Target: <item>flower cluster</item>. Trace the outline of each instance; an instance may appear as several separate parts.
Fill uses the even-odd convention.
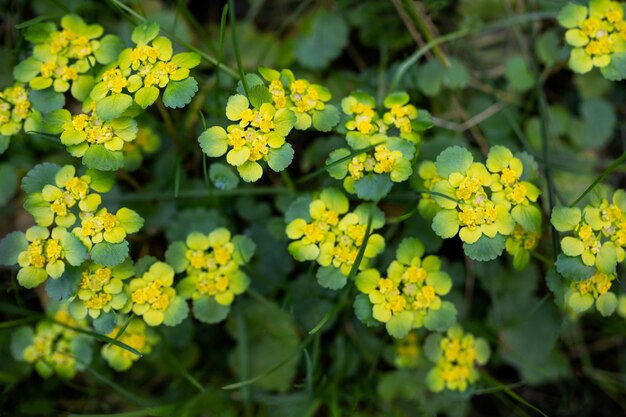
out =
[[[109,267],[96,264],[92,262],[87,262],[82,268],[81,277],[76,297],[70,304],[70,311],[75,318],[85,318],[88,314],[91,318],[96,319],[103,313],[108,313],[114,311],[118,311],[125,312],[130,309],[130,299],[127,288],[124,281],[134,275],[134,271],[132,263],[130,259],[121,264],[113,267]]]
[[[65,92],[71,89],[72,96],[81,101],[87,97],[93,85],[93,78],[89,73],[96,64],[106,65],[114,61],[122,48],[121,40],[112,34],[102,37],[103,29],[100,25],[87,25],[78,15],[66,15],[61,20],[60,29],[53,23],[49,22],[35,25],[26,32],[26,38],[34,45],[32,56],[16,66],[14,70],[14,77],[21,82],[27,82],[32,89],[40,90],[52,87],[57,92]]]
[[[357,256],[367,234],[369,234],[359,268],[364,269],[368,267],[370,261],[384,249],[385,242],[382,236],[367,230],[369,223],[372,231],[384,226],[384,215],[377,208],[367,205],[361,205],[353,211],[349,212],[349,202],[346,196],[339,190],[332,188],[327,188],[322,191],[317,199],[311,201],[304,207],[297,213],[295,202],[288,220],[286,231],[287,236],[294,241],[289,244],[288,250],[297,261],[314,260],[322,267],[318,273],[318,279],[323,286],[335,287],[329,282],[324,282],[324,271],[335,270],[341,277],[336,283],[337,287],[342,287],[356,260]]]
[[[465,391],[469,385],[475,382],[479,377],[475,364],[482,365],[486,363],[490,355],[490,347],[483,338],[475,338],[472,334],[464,333],[460,326],[456,325],[448,330],[445,337],[439,334],[432,334],[425,340],[424,351],[427,358],[435,364],[426,377],[426,385],[434,392],[439,392],[445,389],[452,391]]]
[[[520,250],[528,251],[536,245],[537,239],[527,238],[526,234],[540,233],[541,229],[541,212],[536,201],[541,192],[535,185],[525,179],[531,179],[531,173],[524,171],[522,160],[512,154],[510,150],[502,146],[494,146],[490,151],[485,164],[475,162],[471,153],[463,148],[456,146],[445,150],[438,156],[434,165],[436,172],[432,173],[432,165],[420,171],[425,174],[424,183],[432,194],[432,199],[438,207],[432,223],[433,230],[442,238],[450,238],[458,234],[468,255],[478,260],[487,260],[496,258],[505,247],[505,238],[513,235],[517,225],[521,228],[509,243],[510,250],[515,256]],[[480,254],[475,254],[472,249],[479,249]],[[527,262],[530,256],[524,256],[522,260]],[[517,267],[525,266],[523,262],[518,262]],[[488,245],[489,251],[481,250]],[[515,243],[519,241],[524,241],[521,245]]]
[[[165,37],[159,36],[160,26],[153,22],[147,22],[136,27],[130,38],[135,44],[135,48],[126,48],[119,55],[116,62],[106,67],[99,77],[90,94],[90,98],[97,102],[97,111],[100,116],[107,120],[119,117],[134,103],[144,110],[158,99],[161,89],[163,89],[163,103],[169,107],[181,107],[188,104],[197,91],[197,82],[190,75],[190,70],[200,64],[200,56],[194,52],[186,52],[174,54],[171,41]]]
[[[236,167],[239,174],[244,181],[251,182],[257,181],[263,174],[263,168],[258,161],[265,161],[270,168],[277,172],[284,170],[292,162],[294,151],[290,144],[286,141],[286,137],[294,126],[296,119],[295,113],[286,108],[278,109],[268,102],[259,103],[251,108],[251,102],[243,95],[237,94],[229,98],[226,108],[226,115],[229,120],[238,123],[229,125],[226,130],[218,126],[211,127],[201,134],[198,140],[203,150],[208,156],[217,157],[226,154],[227,163]]]
[[[396,258],[387,269],[387,277],[381,277],[379,271],[373,268],[362,271],[356,276],[356,286],[362,293],[367,294],[372,307],[372,314],[373,318],[385,324],[389,334],[397,338],[405,337],[411,329],[425,327],[431,330],[445,331],[456,319],[456,310],[453,304],[447,301],[442,301],[441,297],[449,293],[452,285],[450,276],[445,272],[441,270],[441,261],[438,256],[431,255],[423,257],[425,250],[423,244],[417,238],[406,238],[400,244],[396,253]]]
[[[80,176],[76,176],[76,169],[70,165],[66,165],[58,169],[51,184],[45,184],[40,191],[29,193],[24,204],[25,208],[34,218],[38,225],[47,227],[53,224],[68,228],[75,224],[77,217],[71,210],[78,209],[79,213],[94,212],[101,203],[101,195],[95,192],[94,186],[100,191],[107,191],[110,186],[99,187],[90,174],[97,178],[100,174],[93,171],[88,172]]]
[[[393,352],[394,364],[397,368],[406,369],[413,369],[419,366],[422,355],[422,348],[417,332],[412,331],[405,337],[401,339],[394,339]]]
[[[624,9],[621,2],[607,0],[590,0],[588,7],[570,3],[563,8],[558,16],[558,20],[561,25],[568,29],[565,35],[566,42],[573,47],[568,66],[577,73],[587,73],[595,67],[606,68],[611,65],[613,56],[617,53],[626,52],[626,22],[624,18]]]
[[[34,111],[28,97],[28,89],[17,82],[14,86],[5,88],[3,91],[0,91],[0,136],[10,137],[18,133],[22,128],[25,123],[32,119],[34,115]],[[0,148],[4,146],[0,142]],[[4,149],[0,149],[1,154]]]
[[[132,118],[122,117],[109,121],[105,121],[99,117],[95,111],[95,102],[89,102],[90,112],[73,115],[67,110],[63,109],[53,112],[59,129],[61,142],[66,146],[69,153],[73,156],[81,158],[84,165],[90,168],[107,171],[116,170],[124,166],[123,148],[125,144],[130,143],[135,140],[137,133],[137,123]]]
[[[412,162],[416,152],[416,145],[420,140],[419,132],[424,130],[430,126],[428,113],[422,110],[418,111],[413,105],[408,104],[409,98],[408,94],[403,92],[393,93],[386,97],[384,104],[387,110],[381,118],[375,110],[376,103],[372,97],[362,92],[356,92],[342,100],[342,110],[349,119],[344,126],[348,131],[346,138],[349,148],[340,148],[333,151],[326,162],[330,176],[343,181],[344,189],[352,194],[356,193],[359,198],[370,200],[379,200],[389,192],[393,184],[407,180],[412,173]]]
[[[176,326],[186,318],[188,314],[188,308],[184,299],[178,294],[173,286],[175,273],[172,267],[166,263],[162,262],[156,262],[140,277],[134,278],[129,282],[129,287],[132,303],[132,312],[139,316],[142,316],[144,321],[150,326],[156,326],[163,324],[170,326]]]
[[[55,373],[62,378],[67,379],[73,378],[77,371],[84,369],[91,359],[90,338],[62,325],[78,328],[85,328],[87,324],[83,321],[76,321],[71,317],[66,308],[61,306],[52,317],[54,321],[47,319],[40,321],[36,326],[34,330],[30,327],[26,326],[17,329],[12,336],[12,351],[16,360],[33,364],[35,369],[44,379]]]
[[[0,251],[5,252],[0,261],[6,265],[18,264],[21,268],[18,274],[18,283],[27,288],[32,288],[44,282],[48,277],[59,279],[66,270],[66,266],[83,267],[83,272],[102,266],[114,267],[122,263],[128,256],[127,234],[137,232],[143,225],[143,219],[134,211],[122,206],[114,215],[105,208],[100,208],[101,200],[100,192],[106,192],[111,188],[113,178],[108,174],[89,169],[84,175],[77,175],[75,167],[67,165],[63,167],[53,164],[47,163],[35,166],[24,178],[23,188],[27,195],[25,207],[33,216],[37,224],[24,233],[20,232],[11,233],[0,242]],[[85,262],[88,254],[95,264]],[[98,313],[90,312],[91,317],[97,317]],[[119,292],[111,290],[111,295]]]
[[[292,71],[284,68],[281,72],[269,68],[259,67],[259,72],[264,79],[269,82],[268,89],[271,95],[273,104],[277,109],[288,108],[296,115],[294,128],[298,130],[306,130],[312,126],[318,131],[329,131],[339,122],[339,112],[337,108],[327,102],[333,97],[327,87],[312,83],[305,79],[296,79]]]
[[[596,306],[603,315],[611,315],[617,305],[617,297],[609,291],[615,277],[617,264],[623,262],[626,256],[626,190],[617,190],[610,196],[596,196],[583,208],[555,207],[550,218],[557,231],[572,234],[562,238],[560,243],[562,252],[557,263],[557,269],[564,277],[574,281],[567,302],[573,310],[579,312],[586,310],[596,301]]]
[[[126,345],[129,346],[145,355],[149,354],[156,343],[158,339],[142,320],[132,320],[124,329],[121,334],[122,327],[118,325],[107,335],[111,338],[113,338]],[[123,371],[128,370],[139,357],[131,351],[112,344],[105,344],[101,350],[101,355],[112,368],[118,371]],[[122,323],[123,319],[121,315],[119,321]]]
[[[199,232],[194,232],[188,235],[185,242],[176,242],[171,245],[166,254],[167,262],[174,266],[176,272],[182,272],[186,274],[177,287],[181,296],[194,299],[194,306],[209,303],[224,307],[229,308],[233,301],[235,296],[244,292],[249,287],[249,279],[241,267],[248,263],[254,253],[255,245],[250,239],[242,235],[232,236],[230,231],[225,228],[217,228],[207,235]],[[200,314],[193,308],[197,318],[204,321],[210,320],[203,315],[200,307]]]

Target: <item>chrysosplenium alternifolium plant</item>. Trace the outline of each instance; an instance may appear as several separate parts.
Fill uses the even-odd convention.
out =
[[[595,67],[600,68],[601,72],[608,80],[622,80],[626,74],[626,22],[624,18],[624,6],[621,2],[606,0],[590,0],[588,6],[571,3],[567,4],[558,15],[558,21],[566,30],[565,37],[566,43],[573,48],[569,60],[569,66],[575,73],[587,73]]]
[[[107,204],[107,195],[115,185],[115,171],[139,169],[144,156],[159,148],[158,128],[144,124],[141,114],[155,103],[162,110],[187,106],[199,88],[190,71],[201,63],[196,52],[175,52],[172,42],[160,34],[157,23],[146,22],[133,29],[128,49],[118,36],[104,34],[101,26],[87,24],[77,15],[66,15],[58,25],[50,22],[31,25],[24,34],[33,51],[14,70],[15,83],[0,93],[0,153],[9,146],[9,138],[21,130],[54,136],[81,165],[42,163],[32,168],[23,179],[24,207],[36,223],[24,232],[12,232],[0,242],[0,264],[17,265],[17,282],[29,290],[43,284],[51,299],[46,320],[16,330],[11,347],[16,359],[33,364],[40,375],[70,378],[90,363],[92,350],[89,337],[79,332],[92,329],[119,342],[101,347],[101,356],[116,371],[128,370],[138,358],[135,351],[148,354],[158,342],[157,326],[177,326],[190,316],[208,325],[222,322],[250,285],[255,242],[220,224],[187,231],[171,240],[163,261],[151,256],[133,260],[130,242],[145,220],[131,208]],[[197,141],[206,156],[225,159],[228,165],[213,163],[211,170],[235,178],[228,185],[236,188],[239,177],[248,183],[275,180],[274,172],[283,172],[285,184],[292,182],[285,170],[293,163],[307,136],[330,133],[346,141],[323,153],[324,166],[296,182],[300,184],[319,174],[327,174],[323,189],[298,196],[294,185],[281,204],[285,222],[272,232],[287,235],[287,250],[297,263],[312,262],[318,284],[326,289],[358,292],[353,303],[355,314],[367,327],[383,326],[395,340],[395,366],[402,368],[429,367],[425,383],[433,391],[464,391],[479,378],[477,366],[486,364],[491,351],[485,340],[463,331],[459,324],[446,259],[435,254],[408,230],[387,265],[380,258],[396,232],[389,227],[382,201],[398,183],[419,183],[417,212],[430,221],[435,234],[444,239],[460,236],[466,256],[476,261],[494,260],[505,250],[512,256],[515,269],[525,269],[542,236],[542,213],[539,203],[540,192],[533,157],[494,145],[482,163],[468,149],[451,145],[433,161],[418,160],[423,133],[433,125],[427,110],[416,108],[407,92],[391,91],[380,103],[362,90],[334,100],[330,89],[286,70],[259,67],[258,74],[246,74],[226,103],[222,123],[218,120],[200,134]],[[570,282],[563,296],[570,310],[579,314],[594,305],[605,316],[617,311],[626,317],[626,299],[611,291],[617,276],[616,267],[626,256],[626,193],[620,189],[609,198],[593,198],[583,209],[556,207],[551,216],[552,225],[564,235],[555,269]],[[622,4],[604,0],[592,0],[588,7],[570,4],[562,10],[558,21],[568,29],[565,38],[573,48],[569,67],[582,74],[597,66],[608,79],[620,79],[624,62],[626,24]]]
[[[551,222],[558,232],[568,233],[561,240],[560,244],[562,252],[559,256],[556,264],[558,272],[571,283],[565,297],[566,304],[574,311],[579,313],[589,309],[594,303],[599,312],[605,316],[611,315],[618,306],[617,296],[610,290],[617,275],[617,264],[624,262],[626,242],[626,191],[618,190],[608,196],[594,196],[586,206],[581,209],[576,207],[556,207],[552,213]]]

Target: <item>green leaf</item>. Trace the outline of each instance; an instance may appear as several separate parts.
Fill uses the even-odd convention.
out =
[[[61,234],[59,239],[62,246],[65,254],[65,258],[70,265],[75,266],[79,266],[85,261],[87,253],[87,249],[83,244],[76,236],[68,232],[64,232],[66,233]]]
[[[369,173],[354,183],[354,189],[357,195],[360,199],[374,201],[379,201],[388,194],[393,186],[393,183],[387,174],[377,174]]]
[[[626,78],[626,52],[618,52],[611,55],[611,61],[607,66],[600,69],[601,73],[607,80],[612,81],[620,81]]]
[[[617,262],[617,254],[616,249],[614,245],[610,243],[606,243],[601,246],[599,251],[596,255],[596,259],[595,264],[598,270],[606,274],[612,274],[616,272]]]
[[[187,302],[184,298],[178,296],[171,299],[168,307],[164,313],[164,319],[163,324],[167,326],[176,326],[180,324],[184,320],[188,317],[189,313],[189,308]]]
[[[105,171],[113,171],[122,168],[124,164],[124,160],[122,151],[113,151],[107,150],[102,144],[92,144],[85,153],[83,157],[82,162],[89,168]]]
[[[437,333],[431,333],[426,339],[424,343],[424,354],[430,361],[435,362],[440,358],[442,353],[441,346],[442,335]]]
[[[276,149],[270,148],[267,161],[268,166],[274,171],[278,172],[282,171],[288,167],[291,163],[293,161],[294,151],[292,147],[289,143],[284,143],[280,148]]]
[[[618,305],[618,301],[616,295],[610,291],[599,296],[596,302],[596,309],[600,312],[602,316],[607,317],[613,314],[616,309]]]
[[[310,204],[312,201],[311,195],[303,195],[305,196],[300,196],[293,201],[285,213],[285,222],[288,224],[297,218],[301,218],[308,222],[311,221],[310,212]]]
[[[334,105],[326,104],[323,110],[313,112],[312,118],[313,126],[316,130],[323,132],[329,132],[339,123],[340,119],[340,112]]]
[[[267,103],[272,103],[272,95],[266,86],[262,84],[258,84],[251,88],[249,92],[249,101],[251,105],[255,108],[260,108],[262,104]]]
[[[316,273],[316,277],[319,285],[325,288],[336,290],[343,288],[347,282],[347,278],[342,274],[340,269],[332,267],[320,267]]]
[[[141,88],[135,93],[134,98],[135,102],[142,108],[145,109],[156,101],[159,95],[159,89],[153,85],[149,87],[145,87]]]
[[[479,239],[479,240],[472,244],[464,243],[463,246],[465,254],[472,259],[478,261],[489,261],[497,258],[502,252],[504,250],[506,237],[498,233],[494,238],[490,238],[483,234]]]
[[[10,136],[8,136],[0,135],[0,155],[4,153],[7,150],[10,143]]]
[[[259,163],[251,161],[246,161],[245,163],[237,167],[237,170],[241,178],[246,182],[254,182],[261,178],[263,173],[263,169]]]
[[[256,249],[256,245],[254,241],[248,237],[243,235],[237,235],[231,239],[234,246],[233,259],[240,265],[248,263],[254,255]]]
[[[247,377],[254,377],[254,387],[269,390],[286,391],[292,387],[292,381],[296,375],[300,354],[299,344],[300,340],[294,318],[291,314],[269,301],[265,302],[251,300],[240,304],[241,309],[229,317],[226,328],[228,332],[237,342],[236,348],[230,351],[229,363],[232,370],[243,379]]]
[[[17,264],[19,254],[27,249],[29,244],[24,232],[14,231],[5,236],[0,242],[0,264],[3,265],[9,266]]]
[[[197,66],[201,63],[201,57],[198,53],[192,52],[184,52],[176,54],[172,57],[171,62],[175,63],[178,67],[183,68],[191,69]]]
[[[465,173],[473,161],[473,156],[468,150],[459,146],[452,146],[447,148],[437,156],[436,161],[437,173],[443,178],[447,178],[451,173],[456,172]]]
[[[127,258],[129,251],[128,242],[124,241],[123,242],[114,244],[107,242],[102,242],[94,245],[90,253],[92,259],[100,265],[112,267],[120,264]]]
[[[469,72],[463,63],[459,60],[454,58],[449,58],[450,67],[446,69],[442,79],[443,83],[451,90],[461,89],[467,86],[470,78]]]
[[[217,303],[213,297],[201,297],[193,300],[193,313],[196,318],[204,323],[213,324],[223,321],[229,314],[231,307],[230,306],[224,306]]]
[[[509,84],[514,91],[523,92],[527,91],[534,86],[534,79],[532,74],[529,69],[525,60],[521,55],[514,55],[505,62],[505,75]]]
[[[433,219],[432,226],[433,231],[440,237],[445,239],[454,237],[458,233],[459,229],[458,216],[456,209],[451,210],[439,210]]]
[[[189,77],[180,81],[170,81],[164,91],[163,96],[163,103],[166,107],[175,108],[182,108],[189,104],[198,90],[198,83],[193,77]]]
[[[93,326],[96,332],[102,334],[107,335],[112,332],[115,328],[117,322],[115,313],[111,312],[106,313],[104,312],[99,315],[100,316],[93,321]]]
[[[226,131],[221,127],[215,126],[206,130],[198,137],[198,141],[203,152],[210,157],[219,157],[225,154],[228,148],[228,140]]]
[[[393,337],[399,339],[403,338],[407,336],[411,329],[414,318],[412,313],[408,311],[404,311],[399,314],[392,316],[386,324],[386,328],[388,333]]]
[[[18,283],[25,288],[30,289],[34,288],[45,281],[48,277],[46,270],[41,268],[28,267],[24,267],[19,270],[17,277]]]
[[[368,296],[365,294],[358,294],[355,298],[354,304],[353,305],[355,314],[360,321],[368,327],[373,327],[381,325],[372,315],[372,310],[373,306],[370,301]]]
[[[136,44],[148,43],[155,38],[159,34],[160,28],[159,23],[152,21],[145,21],[136,27],[133,31],[131,36],[131,40]]]
[[[96,169],[87,169],[86,175],[90,176],[91,180],[90,187],[95,191],[101,193],[105,193],[109,192],[115,183],[115,174],[111,172],[95,170]]]
[[[43,128],[45,132],[53,134],[59,134],[63,132],[63,125],[67,122],[71,121],[71,115],[69,111],[65,109],[59,109],[51,112],[46,115],[43,120]]]
[[[541,227],[541,223],[542,215],[540,210],[536,206],[530,205],[526,206],[522,205],[516,205],[511,211],[511,215],[515,221],[521,225],[525,230],[530,231],[540,231]]]
[[[104,36],[100,40],[100,46],[94,53],[96,60],[101,64],[106,65],[116,60],[120,54],[124,47],[124,43],[118,36],[109,34]]]
[[[568,300],[568,305],[573,311],[577,313],[581,313],[589,309],[594,303],[594,299],[592,295],[588,293],[586,294],[581,294],[576,291],[570,293]]]
[[[348,41],[348,25],[339,13],[325,11],[321,11],[314,16],[308,31],[295,39],[294,44],[294,51],[297,61],[306,69],[318,70],[328,67],[331,62],[341,54],[341,52]]]
[[[419,89],[426,95],[431,97],[437,95],[441,90],[442,83],[445,70],[440,62],[435,59],[430,59],[427,63],[420,67],[418,71],[417,82]]]
[[[13,74],[14,78],[18,81],[27,83],[28,82],[39,74],[42,63],[33,57],[29,57],[15,66],[13,70]]]
[[[108,96],[97,102],[96,109],[97,116],[106,121],[110,121],[119,117],[133,104],[133,100],[131,96],[127,94],[113,94]]]
[[[87,75],[79,75],[77,79],[72,84],[71,89],[71,93],[74,98],[81,102],[85,101],[88,98],[95,83],[94,77]]]
[[[209,177],[215,188],[222,190],[231,190],[237,188],[239,181],[239,176],[228,165],[221,163],[213,163],[209,169]]]
[[[585,265],[582,261],[580,257],[570,257],[563,254],[558,254],[556,262],[556,269],[561,276],[574,281],[582,281],[591,278],[595,272],[595,267]]]
[[[443,301],[439,310],[428,310],[428,311],[424,319],[424,324],[425,328],[432,331],[443,332],[445,331],[455,323],[457,318],[457,311],[454,305],[448,301]]]
[[[551,216],[551,222],[557,231],[561,232],[565,232],[573,230],[580,222],[582,217],[580,209],[575,207],[571,208],[567,207],[558,206],[553,209]]]
[[[540,35],[535,42],[535,51],[540,61],[545,65],[549,67],[554,65],[561,54],[560,39],[555,30],[547,30]]]
[[[580,107],[580,112],[583,120],[573,120],[568,130],[569,135],[574,143],[579,147],[583,149],[598,149],[603,147],[612,139],[617,121],[616,115],[612,103],[603,98],[590,98],[582,101]]]
[[[566,28],[572,28],[580,26],[587,16],[587,8],[584,6],[572,3],[568,3],[568,4],[564,6],[558,14],[557,19],[560,25]]]
[[[166,262],[174,269],[176,273],[180,273],[184,271],[188,266],[189,262],[186,258],[187,247],[184,242],[178,242],[171,243],[165,253],[165,258]]]
[[[52,87],[44,90],[30,90],[28,94],[28,98],[34,109],[39,111],[43,114],[63,108],[65,104],[65,96],[61,93],[56,93]]]
[[[59,278],[47,280],[45,288],[48,295],[52,300],[63,302],[67,302],[71,297],[75,296],[78,290],[81,278],[81,269],[77,267],[67,266],[66,267],[63,273]]]

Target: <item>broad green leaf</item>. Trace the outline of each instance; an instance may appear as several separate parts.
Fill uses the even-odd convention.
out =
[[[249,101],[251,105],[255,108],[260,108],[262,104],[267,103],[272,103],[272,95],[268,89],[265,85],[260,84],[250,88],[249,95]]]
[[[198,90],[198,83],[193,77],[189,77],[180,81],[170,81],[165,89],[163,93],[163,103],[166,107],[175,108],[182,108],[189,104]]]
[[[16,169],[12,164],[6,163],[0,163],[0,177],[2,180],[2,187],[0,187],[0,206],[6,205],[9,200],[16,194],[18,183],[18,175]]]
[[[372,311],[373,306],[370,301],[368,296],[365,294],[358,294],[355,298],[353,306],[354,308],[355,314],[360,321],[366,326],[371,327],[379,326],[380,322],[373,318]]]
[[[215,126],[206,130],[199,136],[198,141],[204,153],[211,157],[219,157],[225,154],[228,148],[228,140],[226,131],[222,127]]]
[[[369,173],[355,182],[354,187],[355,192],[360,199],[374,201],[379,201],[388,194],[393,186],[393,183],[387,174],[377,174]]]
[[[60,277],[56,279],[51,279],[47,280],[45,288],[48,295],[51,299],[56,301],[67,302],[71,297],[75,296],[80,284],[81,276],[81,269],[77,267],[67,266]]]
[[[601,73],[607,80],[614,81],[618,81],[623,80],[626,76],[626,52],[618,52],[611,55],[611,60],[609,65],[600,69]]]
[[[563,254],[559,254],[556,261],[556,268],[559,274],[568,279],[575,281],[582,281],[590,278],[595,272],[595,268],[592,266],[588,266],[583,263],[580,257],[570,257]]]
[[[223,321],[229,314],[231,307],[218,304],[213,297],[201,297],[193,300],[193,313],[196,318],[204,323],[213,324]]]
[[[186,300],[178,296],[170,299],[170,303],[164,313],[164,319],[163,324],[167,326],[177,326],[184,320],[188,317],[189,313],[189,308]]]
[[[522,92],[527,91],[534,86],[534,79],[532,73],[531,73],[525,60],[521,55],[514,55],[508,59],[505,64],[505,74],[509,84],[515,91]]]
[[[440,309],[436,310],[429,309],[424,319],[424,327],[430,331],[444,332],[456,322],[457,316],[457,311],[454,305],[448,301],[442,301]]]
[[[309,30],[297,37],[294,42],[294,51],[297,61],[305,68],[315,70],[326,68],[334,59],[338,57],[348,41],[348,35],[349,29],[347,24],[341,15],[335,12],[322,11],[314,15],[310,25]]]
[[[463,246],[465,254],[474,260],[479,261],[488,261],[498,258],[504,249],[506,237],[498,233],[494,238],[490,238],[483,234],[479,239],[479,240],[472,244],[464,243]]]
[[[100,265],[112,267],[120,264],[127,258],[129,251],[128,242],[124,241],[123,242],[115,244],[104,242],[99,243],[94,245],[90,253],[92,259]]]
[[[98,318],[93,321],[93,326],[96,332],[102,334],[107,335],[112,332],[115,328],[116,324],[116,317],[115,313],[111,312],[106,313],[102,312]]]
[[[465,173],[472,163],[473,161],[473,156],[468,150],[459,146],[452,146],[447,148],[437,156],[436,160],[437,174],[443,178],[447,178],[451,173],[456,172]]]
[[[277,172],[283,171],[285,169],[290,165],[293,159],[294,153],[293,149],[289,143],[284,143],[280,148],[276,149],[270,148],[267,161],[268,166],[274,171]]]
[[[599,296],[596,302],[596,309],[600,312],[602,316],[607,317],[613,314],[616,309],[618,305],[618,301],[616,295],[610,291]]]
[[[340,119],[340,112],[334,105],[326,104],[323,110],[313,112],[312,118],[313,126],[316,130],[323,132],[329,132],[339,123]]]
[[[0,264],[3,265],[9,266],[17,264],[19,254],[28,248],[28,240],[23,232],[15,231],[6,235],[0,242]]]
[[[139,89],[134,95],[134,99],[137,104],[144,109],[153,104],[157,99],[159,95],[159,89],[153,85],[149,87],[144,87]]]
[[[96,109],[97,116],[106,121],[110,121],[119,117],[133,104],[133,100],[131,96],[127,94],[123,94],[113,94],[104,98],[97,102]]]
[[[413,313],[409,311],[404,311],[399,314],[392,316],[386,324],[386,328],[388,333],[394,338],[399,339],[406,337],[410,331],[412,327],[413,319],[414,321]]]
[[[131,40],[136,44],[144,44],[149,42],[159,35],[160,27],[158,23],[153,21],[145,21],[134,29],[131,36]]]
[[[242,265],[249,262],[254,255],[256,249],[256,245],[254,241],[248,237],[243,235],[238,235],[232,238],[232,242],[234,246],[233,259],[240,265]]]
[[[92,144],[85,153],[83,157],[82,162],[89,168],[105,171],[113,171],[122,168],[124,164],[124,159],[122,151],[113,151],[107,150],[102,144]]]
[[[45,114],[46,113],[63,108],[65,104],[65,98],[63,94],[55,92],[53,88],[41,90],[30,90],[28,93],[28,99],[35,110],[37,110]]]
[[[213,163],[209,169],[209,177],[215,188],[222,190],[231,190],[237,188],[239,181],[239,177],[233,170],[230,166],[220,163]]]
[[[561,232],[565,232],[573,230],[580,222],[582,217],[581,212],[579,208],[573,208],[558,206],[553,209],[551,216],[551,222],[557,231]]]
[[[24,351],[30,346],[34,345],[34,333],[32,327],[26,326],[21,326],[11,332],[10,347],[11,354],[14,360],[20,362],[24,361]]]
[[[187,246],[182,242],[175,242],[170,244],[168,248],[165,253],[165,259],[168,264],[174,269],[176,273],[180,273],[184,271],[188,266],[189,262],[186,257]]]
[[[347,282],[347,278],[342,274],[340,269],[332,267],[320,267],[315,275],[320,286],[334,290],[338,290],[344,287]]]

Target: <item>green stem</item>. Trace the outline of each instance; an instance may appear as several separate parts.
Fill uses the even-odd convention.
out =
[[[574,207],[590,192],[594,189],[596,185],[602,181],[609,175],[619,168],[626,160],[626,151],[617,159],[605,169],[605,171],[600,174],[584,192],[571,204],[570,203],[570,207]]]
[[[229,9],[230,25],[231,37],[239,74],[246,96],[250,98],[249,90],[242,62],[241,57],[240,51],[238,45],[236,31],[236,20],[235,11],[234,0],[229,0]]]

